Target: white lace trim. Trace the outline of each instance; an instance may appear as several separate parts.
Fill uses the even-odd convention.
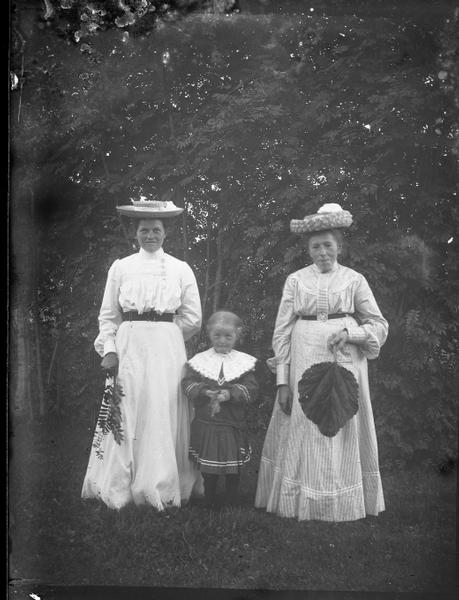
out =
[[[189,361],[189,365],[202,376],[215,381],[218,381],[223,360],[223,369],[226,382],[233,381],[249,371],[254,369],[256,362],[256,358],[248,354],[234,350],[227,354],[218,353],[212,348],[203,352],[197,354]]]

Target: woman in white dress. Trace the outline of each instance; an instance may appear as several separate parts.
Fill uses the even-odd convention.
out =
[[[111,376],[116,376],[117,402],[101,409],[82,490],[82,498],[100,498],[109,508],[118,509],[130,503],[151,505],[160,510],[167,506],[178,506],[187,501],[192,493],[203,494],[202,476],[188,458],[189,445],[190,407],[180,388],[186,357],[184,341],[199,332],[201,324],[201,305],[196,279],[189,265],[165,253],[162,247],[166,235],[165,222],[183,211],[169,202],[148,201],[116,208],[120,213],[135,220],[139,252],[114,262],[109,270],[99,317],[99,334],[95,342],[96,351],[103,357],[100,367]],[[118,428],[112,427],[115,419]]]
[[[272,342],[275,358],[268,361],[277,378],[277,398],[262,451],[255,505],[283,517],[294,517],[301,520],[349,521],[380,513],[385,507],[379,468],[377,442],[368,383],[367,359],[375,359],[387,337],[388,325],[380,311],[366,279],[359,273],[336,262],[342,243],[342,229],[352,224],[352,215],[336,204],[326,204],[315,214],[291,222],[292,232],[308,234],[308,250],[313,263],[287,277],[279,308]],[[340,364],[354,374],[359,386],[358,411],[333,438],[320,433],[318,426],[306,417],[298,400],[298,383],[306,369],[317,363],[333,360],[334,354]]]

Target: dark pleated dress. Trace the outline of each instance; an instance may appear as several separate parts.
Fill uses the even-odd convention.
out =
[[[197,463],[201,472],[211,474],[237,474],[243,466],[250,460],[251,452],[247,428],[247,410],[249,402],[254,401],[257,395],[258,387],[254,372],[254,360],[252,356],[252,361],[248,362],[248,370],[230,381],[225,380],[223,371],[215,378],[203,374],[199,369],[199,361],[194,361],[194,368],[188,363],[186,367],[186,373],[182,385],[187,396],[194,403],[195,415],[191,424],[190,445],[190,458]],[[230,394],[230,400],[220,403],[219,412],[213,413],[211,400],[206,394],[206,390],[228,390]]]

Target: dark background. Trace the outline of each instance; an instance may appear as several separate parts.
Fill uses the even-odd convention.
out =
[[[110,553],[108,575],[91,561],[72,568],[58,561],[84,547],[103,543],[97,528],[111,522],[118,545],[127,527],[141,528],[145,513],[130,513],[123,525],[108,514],[76,505],[103,385],[92,343],[97,333],[97,315],[110,262],[133,251],[114,209],[142,195],[170,199],[186,209],[164,249],[189,263],[197,276],[205,317],[221,306],[239,313],[246,325],[243,349],[259,357],[262,395],[249,420],[256,452],[247,479],[247,512],[236,518],[250,519],[258,456],[273,403],[273,381],[263,362],[271,353],[272,328],[285,276],[309,262],[301,237],[289,234],[289,220],[315,211],[323,202],[338,202],[355,215],[343,263],[366,275],[391,330],[379,359],[370,364],[370,378],[383,477],[394,496],[389,521],[381,525],[388,546],[417,557],[414,580],[391,552],[398,590],[446,589],[452,582],[451,554],[457,419],[458,266],[457,151],[458,13],[448,1],[366,2],[151,2],[82,2],[56,1],[11,3],[10,52],[10,289],[9,386],[12,524],[14,578],[67,583],[133,581]],[[327,570],[317,582],[311,572],[288,566],[278,574],[261,553],[250,559],[262,569],[254,582],[236,573],[226,581],[212,558],[218,584],[311,589],[393,589],[375,575],[378,565],[346,577],[350,564],[329,584]],[[164,570],[143,584],[204,585],[198,574]],[[414,529],[424,522],[421,538],[401,539],[412,516]],[[436,554],[434,562],[412,550],[418,543]],[[205,347],[205,334],[189,343],[190,354]],[[234,514],[224,518],[225,540],[229,540]],[[55,517],[60,525],[58,538],[49,537]],[[318,543],[335,533],[316,529]],[[275,538],[269,528],[256,534],[267,540]],[[189,528],[203,517],[190,512]],[[67,527],[69,510],[77,524]],[[339,530],[345,548],[349,534]],[[412,499],[417,485],[422,501]],[[436,505],[441,516],[432,525]],[[297,555],[305,550],[298,538]]]

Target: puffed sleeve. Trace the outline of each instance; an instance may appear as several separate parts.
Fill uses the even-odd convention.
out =
[[[94,343],[94,347],[100,356],[104,356],[110,352],[116,352],[115,338],[117,330],[122,321],[122,311],[118,301],[119,293],[119,260],[116,260],[109,269],[104,293],[98,319],[99,323],[99,334]]]
[[[254,402],[257,397],[259,387],[253,371],[250,371],[242,376],[238,382],[239,383],[232,384],[228,386],[224,386],[230,393],[230,400],[227,402],[232,402],[236,404]]]
[[[187,340],[200,331],[202,318],[200,297],[196,279],[192,270],[188,264],[183,263],[181,273],[181,304],[177,311],[176,323],[181,329],[184,339]]]
[[[279,307],[275,324],[272,345],[275,355],[273,359],[268,359],[267,363],[270,369],[276,373],[276,385],[283,385],[288,384],[289,380],[290,356],[290,342],[291,334],[296,318],[294,311],[294,297],[297,281],[293,276],[289,276],[286,281],[284,286],[283,293]]]
[[[378,357],[380,350],[386,339],[388,334],[388,321],[383,317],[368,283],[364,276],[360,275],[359,280],[356,286],[354,296],[354,302],[355,312],[360,325],[352,326],[347,328],[349,333],[349,343],[353,343],[359,345],[364,355],[369,359],[373,359]]]

